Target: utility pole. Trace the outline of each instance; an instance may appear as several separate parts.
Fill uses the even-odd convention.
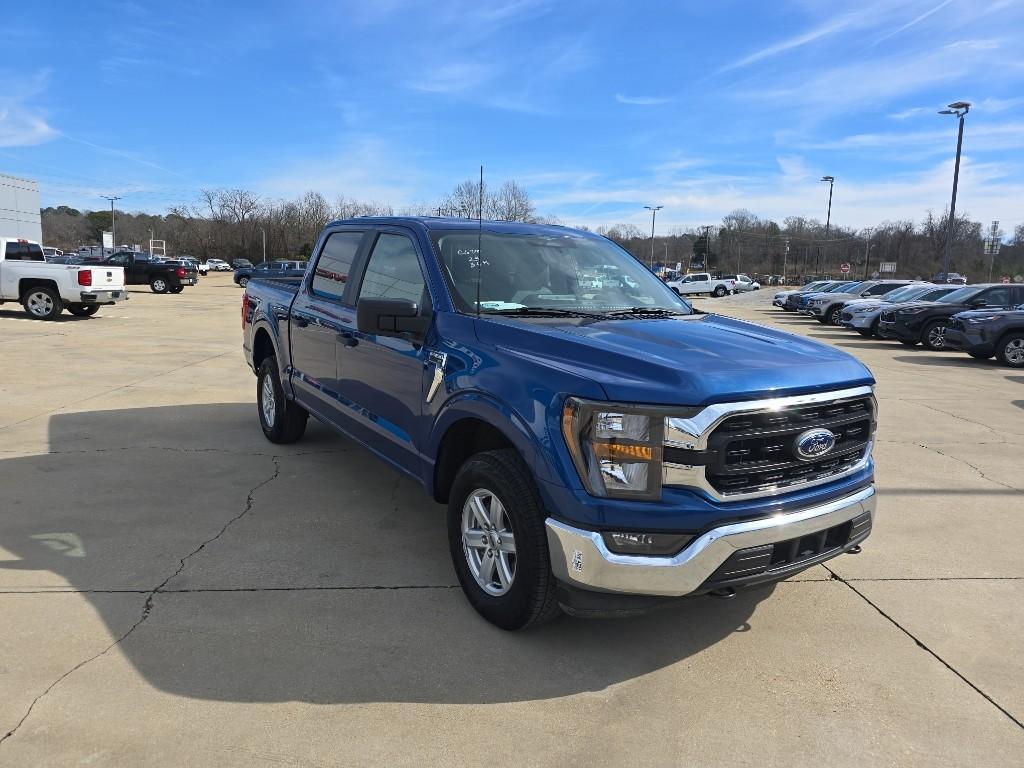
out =
[[[739,274],[740,270],[741,257],[742,251],[742,236],[738,240],[737,266],[736,265],[737,270],[737,274]]]
[[[831,175],[821,177],[821,182],[828,182],[830,186],[827,214],[825,240],[825,245],[827,249],[830,232],[830,220],[833,189],[835,177]],[[821,252],[821,248],[819,247],[817,257],[818,255],[815,272],[820,272]]]
[[[645,209],[651,210],[652,214],[651,246],[651,254],[650,259],[651,261],[650,268],[653,273],[654,269],[654,249],[655,245],[654,241],[656,212],[664,207],[661,205],[656,206],[644,206]]]
[[[122,198],[118,196],[102,196],[106,199],[110,201],[111,207],[111,224],[112,246],[112,251],[116,249],[116,238],[114,202]],[[101,243],[101,253],[103,253],[103,248]]]
[[[869,262],[869,251],[871,243],[871,236],[872,230],[868,229],[866,234],[865,249],[865,255],[864,259],[865,263],[864,268],[864,280],[868,280]]]
[[[992,282],[994,267],[994,257],[999,254],[1001,243],[998,233],[999,229],[999,221],[993,221],[991,225],[989,236],[984,242],[984,254],[990,256],[990,265],[988,282]]]
[[[260,227],[262,238],[262,258],[263,262],[266,262],[266,235],[264,227]]]
[[[786,279],[788,256],[790,249],[790,238],[787,236],[784,240],[784,261],[780,284],[785,285],[786,283]]]

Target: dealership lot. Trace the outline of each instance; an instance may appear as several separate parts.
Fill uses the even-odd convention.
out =
[[[773,587],[744,591],[730,602],[699,598],[636,620],[559,622],[528,634],[507,634],[480,620],[461,596],[448,558],[442,508],[364,451],[313,422],[305,440],[291,447],[267,444],[256,420],[253,377],[241,360],[238,289],[224,273],[176,296],[133,290],[131,300],[86,319],[34,322],[12,304],[1,307],[0,439],[0,685],[0,764],[134,763],[178,765],[495,764],[891,765],[1015,764],[1024,752],[1024,579],[1021,454],[1024,444],[1024,376],[994,364],[868,338],[774,310],[767,290],[697,304],[829,342],[861,358],[878,377],[880,516],[862,555],[841,557]]]

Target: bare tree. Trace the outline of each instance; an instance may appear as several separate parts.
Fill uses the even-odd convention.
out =
[[[493,219],[507,221],[528,222],[533,220],[535,215],[535,209],[529,197],[528,193],[512,179],[503,183],[496,192],[486,196],[486,215]]]

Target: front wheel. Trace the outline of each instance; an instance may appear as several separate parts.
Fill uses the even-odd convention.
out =
[[[503,449],[476,454],[461,467],[452,486],[448,508],[449,547],[457,577],[469,602],[486,620],[506,630],[519,630],[549,621],[560,614],[547,544],[544,513],[533,480],[515,449]]]
[[[168,292],[168,284],[164,278],[157,277],[151,280],[150,285],[152,292],[159,294],[163,294]]]
[[[23,308],[31,318],[43,320],[55,320],[63,310],[63,302],[58,292],[52,288],[40,286],[28,289],[22,299]]]
[[[67,306],[68,311],[74,316],[79,317],[87,317],[95,315],[98,311],[100,305],[92,304],[73,304]]]
[[[842,311],[842,307],[837,307],[826,313],[827,320],[827,324],[838,326],[841,320]]]
[[[260,423],[266,438],[273,443],[283,444],[295,442],[302,437],[307,424],[308,412],[292,400],[286,398],[279,377],[279,369],[276,357],[270,356],[263,360],[257,373],[257,398]]]
[[[1024,335],[1019,332],[1013,332],[1002,339],[998,346],[997,355],[1000,362],[1010,367],[1017,368],[1024,368]]]
[[[937,351],[946,349],[945,340],[946,324],[946,320],[937,320],[927,324],[922,331],[921,340],[925,347],[933,351]]]

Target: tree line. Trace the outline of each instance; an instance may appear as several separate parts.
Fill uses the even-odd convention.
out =
[[[779,222],[761,218],[747,209],[735,209],[715,225],[671,230],[653,237],[630,222],[595,228],[595,232],[616,242],[638,258],[657,267],[707,270],[723,273],[801,276],[839,274],[840,265],[849,264],[852,277],[877,274],[882,263],[895,264],[897,277],[931,277],[942,268],[949,215],[929,212],[919,221],[885,221],[870,229],[857,229],[794,215]],[[420,204],[396,210],[388,203],[339,196],[332,201],[313,190],[294,200],[268,200],[249,191],[237,189],[202,190],[194,203],[171,207],[166,214],[115,212],[116,237],[119,244],[137,244],[146,249],[150,237],[167,242],[169,252],[207,258],[262,260],[309,257],[322,226],[333,220],[378,215],[436,215],[559,224],[559,219],[539,215],[529,193],[513,179],[493,188],[468,179],[435,204]],[[1024,224],[1018,225],[1009,241],[1001,230],[995,234],[1002,244],[998,256],[985,255],[985,241],[992,235],[986,226],[958,213],[952,225],[951,271],[961,272],[976,282],[1007,275],[1024,281]],[[64,205],[41,210],[45,243],[67,250],[100,243],[103,232],[111,229],[110,210],[82,211]]]

